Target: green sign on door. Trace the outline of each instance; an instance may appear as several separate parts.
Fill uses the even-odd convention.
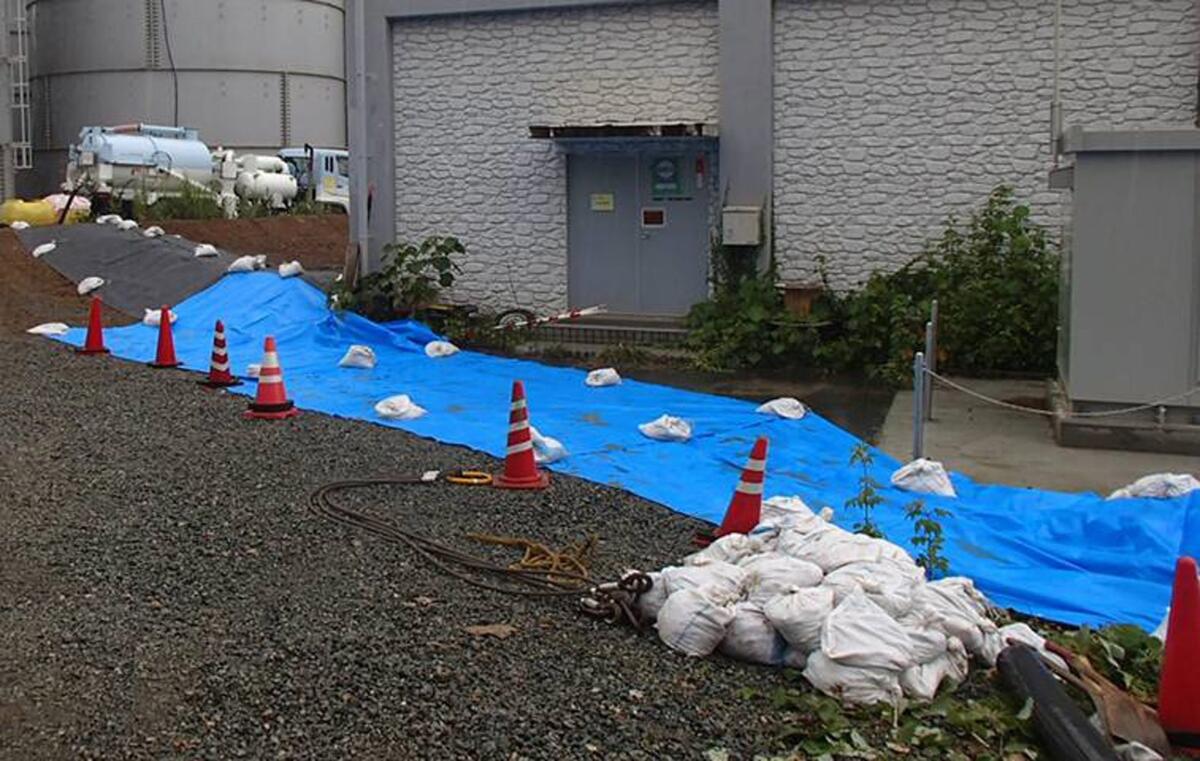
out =
[[[657,197],[682,195],[683,190],[681,179],[682,175],[679,157],[660,157],[653,160],[651,165],[652,183],[652,194]]]

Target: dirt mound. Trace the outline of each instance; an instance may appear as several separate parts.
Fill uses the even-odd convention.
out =
[[[0,306],[0,335],[20,334],[30,327],[47,322],[64,322],[75,325],[86,324],[90,299],[78,296],[75,284],[46,264],[35,259],[25,250],[17,237],[11,230],[3,229],[0,233]],[[120,325],[132,322],[131,318],[109,308],[105,313],[105,325]]]
[[[330,214],[303,216],[284,215],[269,217],[228,220],[169,220],[156,223],[169,233],[180,235],[197,243],[209,243],[228,251],[240,254],[266,254],[270,263],[277,265],[297,258],[307,270],[342,269],[348,240],[348,217],[343,214]]]

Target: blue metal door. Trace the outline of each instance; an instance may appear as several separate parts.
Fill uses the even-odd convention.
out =
[[[681,315],[707,295],[708,251],[708,185],[707,156],[701,151],[647,151],[637,154],[572,154],[568,166],[569,217],[568,296],[572,308],[605,303],[611,312],[653,315]]]

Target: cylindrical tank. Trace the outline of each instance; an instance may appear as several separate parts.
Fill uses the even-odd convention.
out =
[[[180,191],[184,185],[191,183],[207,187],[213,182],[213,158],[206,145],[199,140],[195,131],[179,128],[144,125],[124,125],[115,127],[89,127],[82,131],[71,152],[67,175],[67,185],[72,188],[85,174],[98,186],[119,197],[140,193],[154,194]]]
[[[207,144],[247,152],[273,153],[281,147],[305,145],[345,146],[344,0],[25,0],[31,17],[34,171],[28,191],[51,190],[61,184],[67,150],[84,126],[138,122],[192,127]]]
[[[296,178],[286,173],[280,173],[260,171],[246,172],[239,173],[235,186],[235,191],[239,197],[248,200],[265,200],[275,207],[285,206],[295,198],[298,192],[298,188]]]

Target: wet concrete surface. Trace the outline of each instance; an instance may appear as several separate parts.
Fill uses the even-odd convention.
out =
[[[896,390],[859,376],[828,376],[795,372],[712,372],[676,367],[651,367],[627,368],[617,367],[622,377],[641,381],[761,403],[775,398],[789,396],[799,399],[817,413],[840,427],[869,442],[876,443],[882,430]],[[554,360],[539,358],[545,364],[593,369],[604,365],[575,359]]]

